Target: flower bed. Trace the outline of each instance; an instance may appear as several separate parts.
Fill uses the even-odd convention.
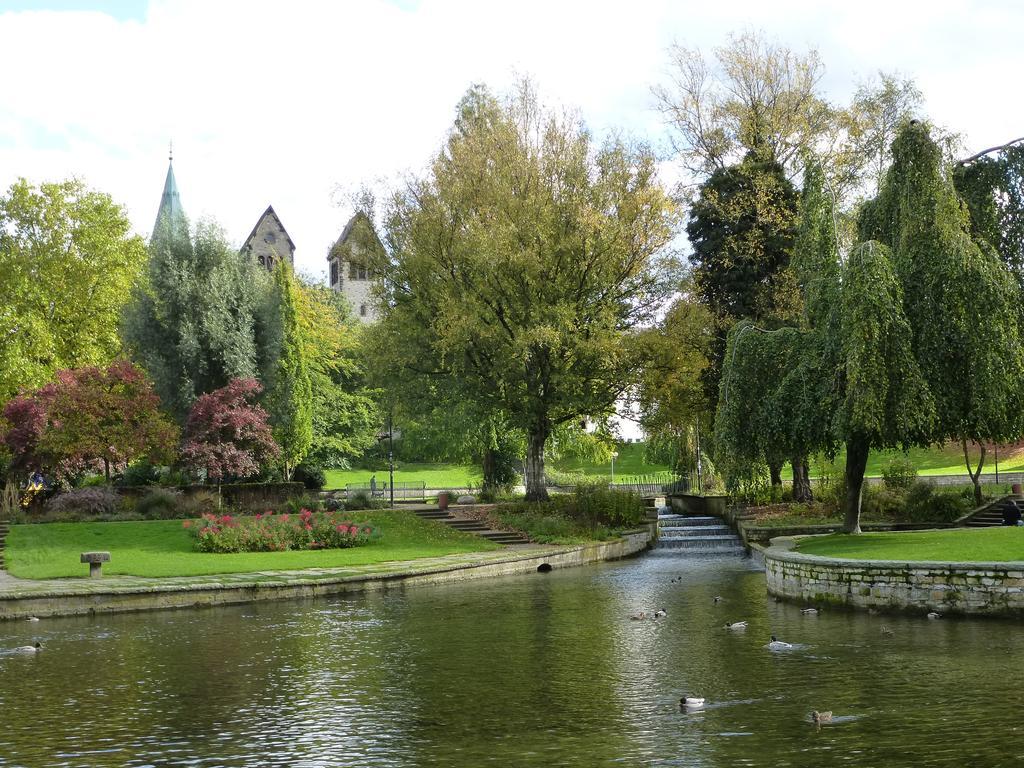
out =
[[[379,532],[374,526],[353,523],[345,519],[340,512],[319,512],[303,509],[297,514],[275,514],[271,511],[250,517],[204,514],[200,520],[187,520],[182,524],[192,534],[197,550],[203,552],[226,553],[348,548],[366,544],[379,538]]]

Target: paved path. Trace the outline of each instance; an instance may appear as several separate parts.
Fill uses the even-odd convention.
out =
[[[0,571],[0,600],[80,595],[201,590],[231,587],[310,584],[379,577],[404,576],[450,568],[457,568],[513,560],[534,554],[564,551],[566,547],[531,544],[507,547],[497,551],[465,553],[403,561],[392,561],[345,567],[292,570],[271,570],[254,572],[154,578],[118,575],[105,576],[99,579],[71,578],[32,580],[17,578],[4,571]]]

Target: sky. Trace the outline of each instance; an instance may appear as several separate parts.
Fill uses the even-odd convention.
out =
[[[444,139],[459,99],[470,85],[481,82],[502,93],[524,74],[532,77],[547,104],[575,108],[598,137],[617,130],[668,150],[667,130],[655,108],[650,88],[665,79],[668,46],[674,42],[709,51],[733,32],[755,30],[798,51],[817,48],[827,68],[821,89],[833,102],[846,103],[858,83],[880,69],[913,77],[925,94],[927,117],[962,135],[971,152],[1024,135],[1024,105],[1020,84],[1024,2],[940,0],[724,2],[632,2],[347,0],[336,2],[82,1],[0,2],[0,57],[5,75],[0,92],[0,189],[22,176],[38,183],[77,175],[125,206],[137,232],[148,237],[156,214],[172,141],[175,172],[184,208],[191,219],[210,215],[220,223],[231,242],[240,245],[269,203],[273,205],[296,245],[296,266],[324,278],[327,252],[351,214],[350,195],[364,183],[382,191],[423,170]]]

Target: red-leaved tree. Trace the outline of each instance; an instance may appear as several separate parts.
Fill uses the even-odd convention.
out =
[[[184,444],[181,453],[181,461],[193,470],[205,472],[208,479],[220,482],[226,479],[251,477],[259,472],[261,466],[277,458],[281,452],[273,438],[268,422],[268,413],[254,401],[263,387],[254,379],[233,379],[226,386],[199,397],[192,406],[186,423]]]
[[[4,408],[5,430],[2,439],[12,454],[12,470],[45,469],[59,473],[101,464],[108,480],[112,468],[122,467],[139,458],[148,457],[155,461],[172,460],[178,436],[177,428],[160,410],[160,401],[143,372],[129,361],[116,361],[105,367],[90,366],[57,371],[54,382],[12,399]]]

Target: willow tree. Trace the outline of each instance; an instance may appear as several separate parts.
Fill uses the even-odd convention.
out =
[[[987,443],[1016,439],[1024,426],[1021,415],[1024,363],[1019,324],[1019,291],[1012,275],[991,244],[971,237],[969,219],[943,162],[941,152],[923,124],[912,122],[902,130],[893,145],[893,163],[878,198],[865,208],[861,224],[862,236],[879,238],[893,249],[897,272],[904,289],[904,304],[912,332],[912,344],[916,359],[934,397],[937,417],[935,439],[960,441],[978,505],[982,501],[980,477],[984,465]],[[978,466],[973,470],[968,448],[971,442],[979,447]]]
[[[1020,284],[1024,287],[1024,139],[1019,139],[1004,146],[990,149],[959,162],[954,170],[954,181],[957,191],[969,207],[972,234],[978,239],[988,243],[996,249],[1003,261],[1014,274]]]
[[[556,425],[607,410],[637,379],[643,361],[632,330],[651,322],[672,284],[665,275],[669,260],[661,256],[672,237],[677,208],[656,179],[656,158],[647,148],[612,139],[598,147],[579,123],[542,109],[527,85],[510,98],[501,102],[481,87],[472,88],[461,102],[449,137],[424,177],[411,180],[393,202],[387,228],[392,258],[382,269],[387,287],[381,321],[391,326],[398,341],[418,350],[421,374],[446,376],[480,412],[499,412],[527,435],[526,489],[528,499],[545,499],[544,448]]]

